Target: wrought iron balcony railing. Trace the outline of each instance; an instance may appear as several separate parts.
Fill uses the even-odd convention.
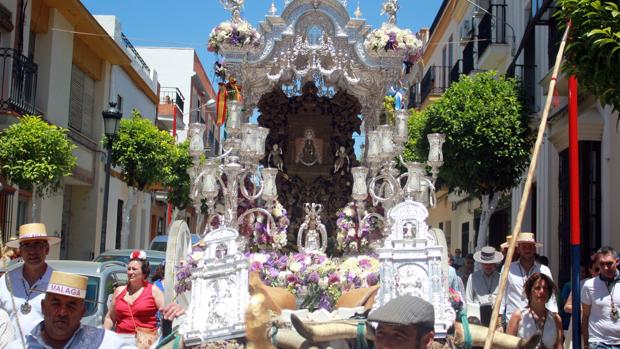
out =
[[[11,111],[20,114],[37,114],[35,105],[37,82],[37,74],[38,66],[33,60],[23,55],[17,50],[13,48],[0,48],[0,110],[5,111]]]
[[[431,66],[426,73],[421,83],[421,100],[424,101],[430,94],[437,95],[441,95],[446,91],[450,84],[450,67],[444,66]]]
[[[491,44],[506,44],[506,11],[507,5],[503,4],[494,4],[489,7],[489,11],[485,13],[478,26],[478,35],[479,39],[478,46],[478,57],[482,56]]]
[[[160,104],[176,104],[182,112],[184,108],[184,98],[182,94],[178,88],[174,87],[160,87]]]
[[[149,74],[150,74],[151,70],[150,68],[143,59],[130,41],[123,32],[122,34],[121,32],[121,37],[122,41],[126,47],[126,48],[130,50],[130,51],[134,57],[140,64],[145,71]]]

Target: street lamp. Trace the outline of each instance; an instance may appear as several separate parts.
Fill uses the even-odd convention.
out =
[[[105,251],[106,244],[107,222],[110,177],[111,171],[111,156],[112,144],[118,132],[120,121],[122,117],[122,112],[117,108],[115,102],[109,102],[109,107],[102,112],[104,123],[104,132],[107,139],[105,143],[107,152],[105,170],[106,175],[105,180],[104,196],[101,233],[100,248],[100,253]]]

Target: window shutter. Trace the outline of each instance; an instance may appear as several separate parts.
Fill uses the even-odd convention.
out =
[[[83,87],[84,73],[74,65],[72,67],[71,82],[70,99],[69,126],[81,132],[82,130],[82,112],[83,108],[82,103],[83,97]]]
[[[84,74],[83,92],[82,107],[82,133],[88,137],[92,138],[93,128],[93,116],[94,94],[95,94],[94,87],[94,80],[88,76]]]

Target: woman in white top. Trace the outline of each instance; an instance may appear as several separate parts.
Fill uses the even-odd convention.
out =
[[[522,310],[518,310],[513,313],[510,319],[507,329],[508,334],[526,338],[538,332],[542,333],[542,340],[538,348],[543,349],[563,349],[563,331],[560,316],[546,309],[545,305],[552,295],[556,292],[556,287],[551,278],[541,273],[535,273],[528,278],[524,285],[524,292],[528,302],[527,308]]]

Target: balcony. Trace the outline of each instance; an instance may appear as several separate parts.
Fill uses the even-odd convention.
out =
[[[420,90],[421,100],[422,104],[425,104],[427,97],[440,96],[447,90],[451,82],[450,79],[450,73],[451,67],[443,66],[431,66],[427,71],[421,82]]]
[[[511,48],[507,41],[506,28],[507,28],[506,17],[506,11],[507,5],[503,4],[494,4],[489,7],[488,12],[484,14],[478,26],[478,65],[481,70],[500,70],[502,63],[510,58]]]
[[[22,55],[18,50],[11,48],[0,48],[0,112],[5,113],[22,115],[27,114],[38,114],[35,105],[37,81],[37,74],[38,66],[34,63],[32,59]]]
[[[157,110],[157,124],[162,130],[172,131],[175,121],[176,123],[176,129],[181,130],[185,128],[183,121],[184,97],[178,88],[174,87],[161,87],[160,92],[160,101]]]

